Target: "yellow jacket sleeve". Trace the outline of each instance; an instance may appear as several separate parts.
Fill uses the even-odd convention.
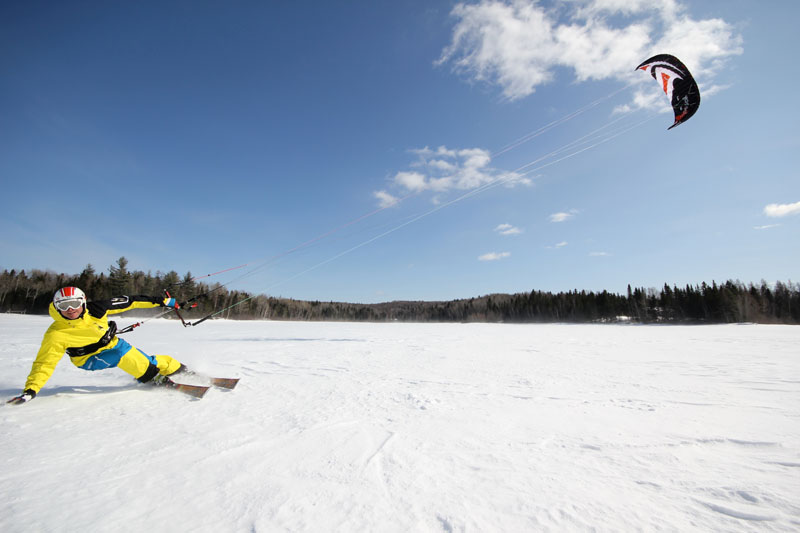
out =
[[[51,377],[57,365],[65,353],[67,346],[60,338],[61,336],[50,328],[45,334],[39,351],[32,365],[32,367],[26,382],[24,390],[31,389],[38,393],[41,389]]]
[[[92,301],[87,304],[88,311],[94,316],[99,317],[105,314],[116,314],[125,312],[134,309],[140,309],[157,307],[161,306],[164,298],[162,297],[136,296],[120,296],[108,300]]]

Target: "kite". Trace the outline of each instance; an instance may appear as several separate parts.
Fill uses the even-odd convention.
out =
[[[670,102],[674,112],[675,120],[668,130],[686,121],[696,113],[700,103],[700,94],[697,84],[686,66],[676,57],[666,54],[660,54],[650,58],[638,66],[637,70],[648,71],[656,81],[660,83]]]

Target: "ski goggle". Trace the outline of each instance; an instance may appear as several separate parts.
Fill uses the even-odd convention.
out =
[[[77,309],[81,308],[84,304],[83,299],[77,298],[69,299],[61,300],[53,305],[60,311],[65,312],[70,310]]]

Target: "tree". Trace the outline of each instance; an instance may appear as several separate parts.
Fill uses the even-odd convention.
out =
[[[117,266],[111,266],[109,269],[109,287],[113,295],[125,295],[130,294],[132,287],[132,277],[127,268],[128,261],[124,256],[117,259]]]
[[[90,300],[95,298],[95,287],[94,287],[96,280],[95,270],[91,264],[87,264],[87,265],[78,277],[77,284],[84,292]]]

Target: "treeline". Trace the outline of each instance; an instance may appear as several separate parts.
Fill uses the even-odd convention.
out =
[[[0,312],[46,314],[54,292],[60,287],[74,285],[84,290],[90,300],[129,294],[162,295],[165,289],[180,301],[194,300],[197,306],[183,313],[187,319],[196,319],[215,313],[215,318],[327,321],[486,322],[599,322],[628,321],[646,323],[727,323],[744,322],[800,324],[800,284],[778,282],[773,287],[762,281],[758,286],[734,281],[681,287],[665,285],[659,290],[629,287],[625,295],[603,292],[572,291],[555,293],[538,291],[513,294],[495,294],[473,298],[442,302],[412,301],[363,304],[295,300],[231,291],[218,284],[210,285],[195,281],[190,271],[181,276],[174,271],[154,274],[128,270],[126,258],[122,257],[106,272],[97,273],[90,264],[78,275],[58,274],[51,271],[4,271],[0,276]]]
[[[557,293],[537,291],[513,294],[495,294],[473,298],[441,302],[391,302],[376,304],[353,304],[330,302],[311,302],[260,297],[252,301],[264,318],[296,320],[402,321],[417,322],[507,322],[512,323],[553,322],[612,322],[627,321],[643,323],[732,323],[743,322],[800,324],[800,285],[780,282],[771,287],[764,281],[758,286],[729,281],[721,285],[715,283],[681,288],[665,286],[660,290],[628,287],[627,295],[600,292],[574,291]]]
[[[191,271],[181,277],[176,271],[151,273],[140,271],[131,271],[127,268],[128,260],[122,256],[107,272],[98,273],[90,263],[80,274],[73,275],[35,269],[30,271],[4,270],[0,276],[0,312],[47,314],[54,292],[65,286],[75,286],[81,288],[90,300],[106,299],[122,295],[142,295],[157,296],[164,295],[166,290],[181,303],[196,297],[197,306],[188,313],[192,316],[204,316],[249,297],[247,293],[228,290],[218,284],[210,285],[195,281]],[[250,314],[248,307],[236,306],[240,308],[227,314],[229,318],[248,318]],[[149,314],[145,311],[138,310],[134,313]]]

